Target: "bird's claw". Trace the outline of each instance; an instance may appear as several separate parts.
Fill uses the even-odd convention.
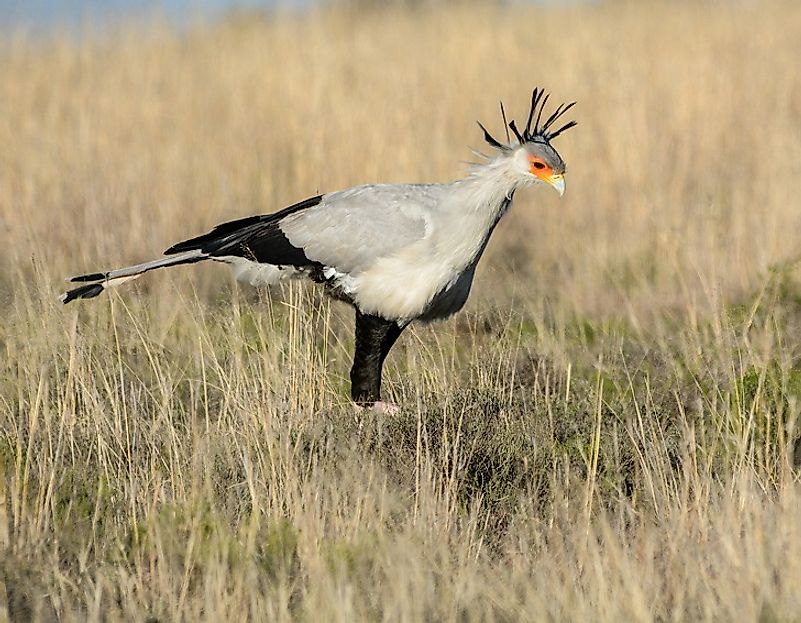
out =
[[[383,415],[397,415],[400,411],[400,407],[394,403],[382,401],[376,401],[370,408],[370,410]]]
[[[356,405],[357,411],[360,413],[372,412],[383,415],[397,415],[400,411],[400,407],[394,403],[382,401],[377,401],[369,405]]]

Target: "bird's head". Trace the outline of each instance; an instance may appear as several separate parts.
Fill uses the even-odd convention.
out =
[[[561,196],[565,189],[564,175],[566,167],[560,155],[551,144],[551,140],[576,125],[577,121],[570,121],[553,130],[554,125],[575,103],[561,104],[543,121],[543,112],[549,96],[544,90],[535,88],[532,94],[531,105],[526,126],[522,132],[518,129],[514,120],[507,122],[502,102],[501,111],[505,126],[512,131],[516,140],[512,141],[507,129],[507,144],[502,143],[494,138],[480,122],[479,126],[483,131],[486,142],[499,151],[506,158],[511,159],[513,171],[520,175],[522,183],[545,183],[553,187]]]

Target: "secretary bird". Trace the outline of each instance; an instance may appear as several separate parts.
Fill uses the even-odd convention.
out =
[[[541,89],[534,89],[526,127],[521,133],[513,120],[508,123],[501,103],[507,143],[496,140],[479,122],[485,141],[496,151],[492,157],[479,154],[485,161],[473,165],[467,177],[447,184],[376,184],[359,186],[309,198],[272,214],[252,216],[221,224],[208,233],[174,245],[165,252],[169,257],[119,269],[73,277],[67,281],[85,284],[60,296],[65,304],[80,298],[90,298],[154,269],[209,260],[230,264],[237,279],[260,287],[287,279],[305,277],[324,286],[326,293],[355,307],[355,355],[350,375],[352,400],[359,406],[395,413],[397,407],[380,399],[383,361],[405,327],[415,320],[426,322],[445,318],[462,309],[468,297],[476,267],[496,225],[509,209],[516,189],[544,182],[563,194],[565,164],[550,141],[577,123],[573,120],[552,131],[554,125],[575,103],[561,104],[543,121],[543,112],[549,96]]]

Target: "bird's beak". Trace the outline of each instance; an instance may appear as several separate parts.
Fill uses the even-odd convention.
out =
[[[565,190],[565,183],[563,175],[556,174],[558,175],[552,175],[544,180],[548,183],[559,193],[560,197],[564,194]]]

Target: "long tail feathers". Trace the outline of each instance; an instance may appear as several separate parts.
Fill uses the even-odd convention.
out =
[[[177,265],[193,263],[207,259],[208,255],[199,250],[192,250],[181,254],[136,265],[99,273],[91,273],[70,278],[67,282],[76,283],[87,282],[86,284],[68,291],[60,296],[60,300],[65,304],[80,298],[86,299],[96,297],[106,289],[117,286],[137,278],[144,273],[155,269]]]

